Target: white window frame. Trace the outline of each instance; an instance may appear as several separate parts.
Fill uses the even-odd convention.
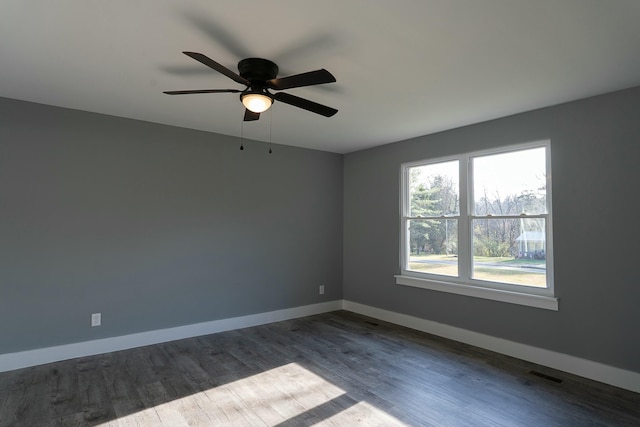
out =
[[[463,154],[406,163],[401,165],[400,230],[400,275],[395,275],[397,284],[522,305],[558,311],[558,300],[554,292],[553,269],[553,254],[551,192],[551,144],[549,140],[544,140],[506,146]],[[472,211],[473,203],[473,181],[472,158],[545,147],[547,177],[546,188],[547,210],[545,214],[524,216],[527,218],[545,218],[546,232],[546,267],[547,287],[543,288],[479,280],[471,277],[473,258],[471,252],[472,238],[471,225],[473,220],[488,217],[475,215]],[[441,218],[458,219],[458,276],[448,276],[407,270],[409,252],[408,231],[409,211],[409,170],[413,167],[457,160],[459,164],[459,195],[460,203],[458,216],[447,216]],[[507,216],[511,218],[519,218],[522,216]],[[499,218],[494,215],[489,218]]]

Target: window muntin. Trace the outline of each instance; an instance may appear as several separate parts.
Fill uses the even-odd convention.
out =
[[[404,179],[403,200],[403,235],[402,274],[434,280],[545,295],[552,294],[550,215],[550,176],[548,172],[550,163],[549,141],[508,147],[497,150],[461,155],[453,158],[411,163],[403,166]],[[446,194],[455,195],[456,202],[442,203],[434,195],[441,194],[442,181],[448,183]],[[457,166],[458,178],[451,178],[453,165]]]

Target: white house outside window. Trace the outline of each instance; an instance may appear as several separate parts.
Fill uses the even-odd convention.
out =
[[[438,159],[402,164],[401,273],[396,279],[399,284],[419,287],[552,309],[558,309],[553,290],[553,267],[552,263],[550,145],[549,140]]]

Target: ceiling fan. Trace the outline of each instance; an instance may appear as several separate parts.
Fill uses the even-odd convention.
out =
[[[270,108],[275,100],[327,117],[335,115],[338,110],[300,97],[283,92],[273,93],[269,90],[278,91],[299,87],[336,82],[335,77],[328,71],[324,69],[278,78],[279,67],[270,60],[259,58],[250,58],[242,59],[238,64],[239,75],[201,53],[184,51],[184,54],[230,78],[236,82],[246,86],[244,90],[234,89],[212,89],[165,91],[164,94],[175,95],[211,93],[240,93],[240,99],[245,107],[244,121],[252,121],[260,119],[260,114]]]

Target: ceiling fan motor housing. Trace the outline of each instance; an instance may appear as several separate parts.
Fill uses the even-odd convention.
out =
[[[275,79],[279,71],[278,67],[274,62],[260,58],[249,58],[241,60],[238,64],[239,75],[248,80],[252,83],[257,82],[264,86],[264,81]]]

